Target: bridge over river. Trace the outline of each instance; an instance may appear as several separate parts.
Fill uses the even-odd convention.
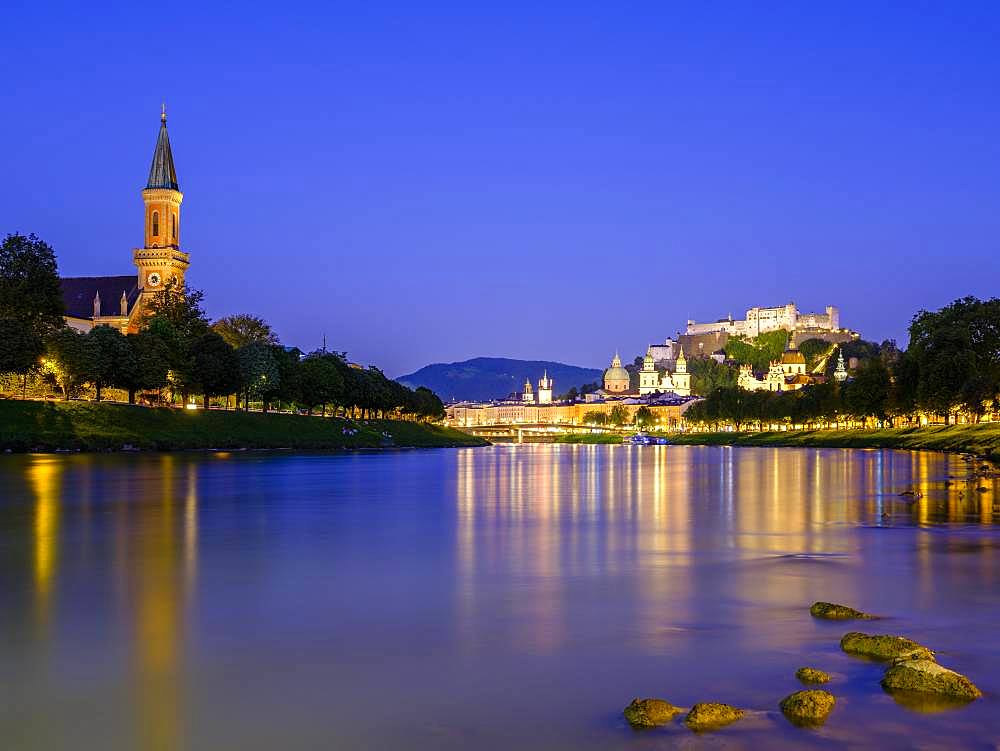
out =
[[[566,434],[608,434],[623,437],[634,433],[634,429],[612,428],[546,423],[517,423],[515,424],[497,424],[468,426],[460,429],[471,434],[494,442],[539,443],[548,443],[555,442],[558,436]]]

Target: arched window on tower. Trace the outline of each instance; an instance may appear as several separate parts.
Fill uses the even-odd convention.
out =
[[[176,214],[171,214],[171,235],[172,238],[176,243],[177,237]]]
[[[159,236],[159,214],[156,210],[152,214],[152,236],[157,237]]]

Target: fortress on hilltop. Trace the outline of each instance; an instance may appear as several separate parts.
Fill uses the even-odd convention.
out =
[[[708,323],[699,323],[692,320],[687,321],[686,334],[691,335],[721,333],[746,336],[751,338],[770,331],[783,330],[790,332],[804,331],[829,332],[840,332],[839,308],[827,305],[823,313],[801,313],[793,301],[783,306],[773,307],[751,307],[743,319],[735,319],[731,316]]]
[[[738,336],[752,339],[762,334],[782,330],[789,333],[789,341],[797,345],[808,339],[818,339],[832,343],[840,344],[860,338],[858,332],[841,327],[839,308],[827,305],[824,312],[801,312],[793,301],[785,305],[774,307],[753,307],[747,310],[744,319],[735,319],[731,316],[711,322],[698,322],[688,319],[685,333],[678,336],[679,343],[690,356],[706,357],[724,350],[730,336]]]

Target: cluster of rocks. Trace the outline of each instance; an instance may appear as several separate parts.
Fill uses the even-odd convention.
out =
[[[887,691],[930,696],[953,701],[971,701],[982,696],[981,691],[966,676],[937,664],[934,651],[903,636],[849,632],[840,641],[841,650],[849,654],[889,663],[880,685]],[[624,710],[625,719],[635,728],[649,728],[667,725],[677,716],[686,712],[683,722],[690,729],[697,732],[716,730],[739,720],[746,714],[745,710],[721,703],[698,703],[689,709],[676,706],[665,700],[656,698],[636,698]],[[779,707],[784,716],[796,726],[813,727],[822,725],[836,704],[836,696],[825,690],[812,688],[795,691],[780,701]],[[816,602],[809,608],[812,616],[829,620],[873,620],[879,617],[836,603]],[[831,681],[831,675],[814,667],[803,667],[796,670],[795,677],[804,684],[825,684]]]
[[[658,727],[668,724],[679,714],[684,713],[685,709],[673,705],[665,700],[653,698],[641,699],[635,698],[624,711],[624,716],[633,727],[642,728]],[[685,725],[695,731],[714,730],[734,722],[744,716],[745,711],[726,704],[705,702],[696,704],[688,710],[684,720]]]

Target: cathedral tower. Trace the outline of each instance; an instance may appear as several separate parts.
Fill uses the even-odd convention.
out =
[[[640,395],[646,395],[661,391],[660,376],[656,368],[654,359],[651,348],[648,348],[643,361],[643,366],[639,373],[639,391]]]
[[[551,404],[553,399],[553,384],[552,379],[548,377],[546,369],[543,376],[539,381],[537,395],[539,404]]]
[[[138,286],[144,302],[153,294],[163,289],[170,280],[175,280],[178,285],[183,286],[185,272],[189,265],[189,254],[180,250],[180,208],[183,198],[179,188],[166,125],[165,107],[161,113],[161,123],[146,187],[142,192],[145,209],[144,218],[144,247],[133,250],[133,259],[138,271]]]
[[[683,347],[681,347],[677,358],[675,362],[675,371],[673,375],[674,392],[679,396],[691,396],[691,375],[687,369],[687,361],[683,351]]]

